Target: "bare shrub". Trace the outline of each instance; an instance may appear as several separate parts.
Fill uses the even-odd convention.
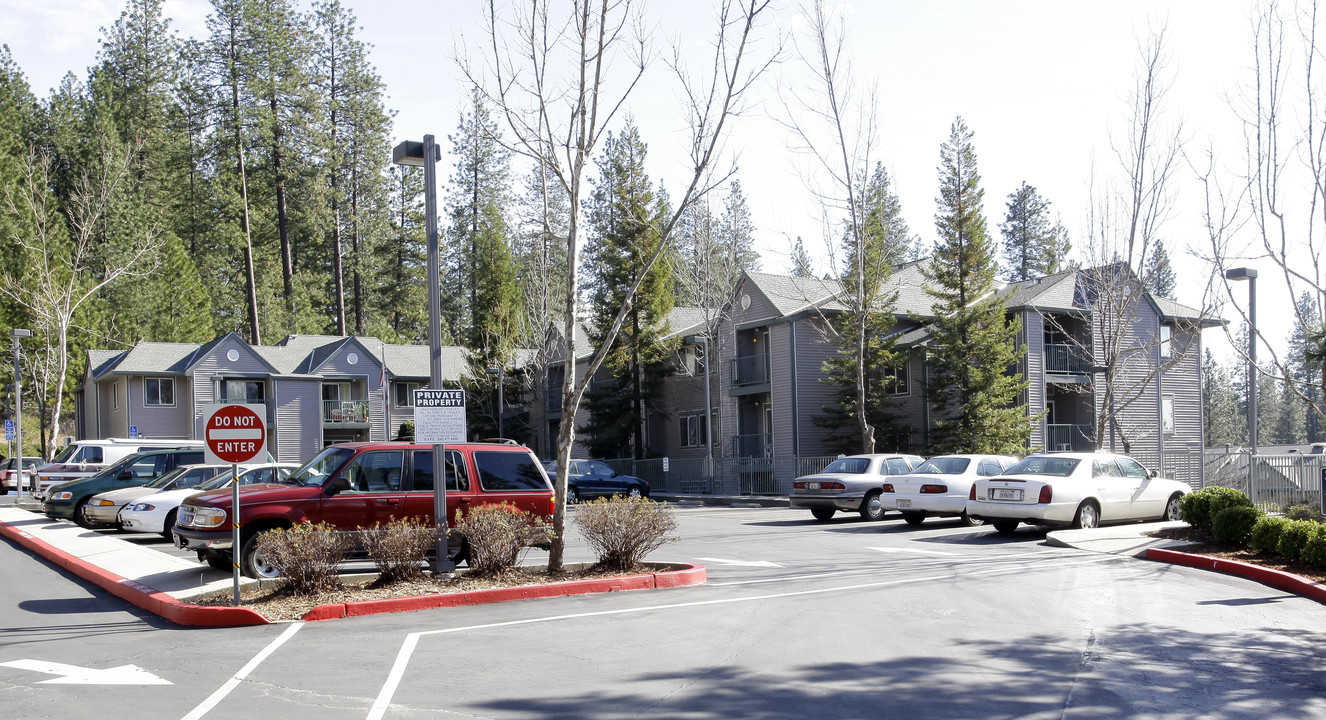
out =
[[[498,504],[484,505],[474,508],[464,515],[458,512],[453,526],[465,539],[469,546],[468,564],[473,572],[481,574],[494,574],[516,566],[524,553],[529,546],[546,543],[551,539],[551,528],[538,517],[506,502]]]
[[[613,497],[580,504],[577,509],[575,520],[576,526],[597,555],[599,567],[607,570],[622,571],[634,569],[646,555],[669,542],[675,542],[681,539],[672,534],[678,526],[674,511],[665,504],[644,498],[631,498]]]
[[[340,582],[337,570],[351,544],[351,540],[328,523],[300,523],[291,528],[270,530],[260,534],[257,539],[257,552],[280,573],[279,579],[289,591],[299,594],[318,594],[338,587]]]
[[[373,561],[379,573],[379,582],[393,582],[421,576],[427,554],[434,545],[438,536],[436,528],[422,524],[412,518],[402,518],[383,525],[379,524],[361,534],[364,550]]]

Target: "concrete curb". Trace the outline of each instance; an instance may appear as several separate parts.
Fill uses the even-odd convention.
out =
[[[25,531],[13,527],[7,523],[0,522],[0,534],[85,580],[136,606],[183,626],[202,627],[233,627],[272,624],[265,617],[247,607],[211,607],[194,605],[180,601],[167,594],[110,572],[41,541]]]
[[[474,605],[530,599],[634,590],[657,589],[702,584],[707,580],[707,571],[703,565],[684,565],[678,569],[638,575],[491,589],[457,593],[447,593],[401,598],[321,605],[300,618],[305,621],[317,621],[376,614],[406,612],[435,608]]]
[[[1326,586],[1295,574],[1242,562],[1151,547],[1145,554],[1146,559],[1182,565],[1196,568],[1221,572],[1249,579],[1326,604]]]

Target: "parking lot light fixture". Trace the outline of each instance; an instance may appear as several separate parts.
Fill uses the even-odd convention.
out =
[[[1240,281],[1245,280],[1249,281],[1248,323],[1247,410],[1247,418],[1249,449],[1249,497],[1255,501],[1255,479],[1254,458],[1257,452],[1258,438],[1257,409],[1257,377],[1256,354],[1257,339],[1256,324],[1256,281],[1258,274],[1256,269],[1243,267],[1226,270],[1225,279],[1232,281]]]

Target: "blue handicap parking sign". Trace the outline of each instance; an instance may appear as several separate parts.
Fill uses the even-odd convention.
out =
[[[129,439],[137,439],[139,436],[138,431],[138,427],[135,425],[131,425],[129,428]]]
[[[14,421],[8,418],[5,422],[5,428],[6,440],[12,442],[14,438],[15,428]]]

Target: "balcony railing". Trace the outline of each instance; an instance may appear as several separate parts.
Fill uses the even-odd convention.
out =
[[[733,457],[768,457],[772,455],[772,437],[770,433],[759,433],[757,434],[739,435],[732,437]]]
[[[1045,368],[1047,372],[1088,375],[1091,371],[1092,363],[1088,352],[1080,346],[1068,344],[1046,344],[1044,348],[1045,358]]]
[[[1094,426],[1087,424],[1046,424],[1046,451],[1063,451],[1088,452],[1095,449],[1094,436]]]
[[[767,352],[755,355],[743,356],[731,359],[731,383],[733,387],[740,387],[754,385],[765,384],[769,383],[768,360]]]
[[[324,424],[369,424],[369,403],[365,400],[356,400],[354,401],[323,401],[323,408],[322,419]]]

